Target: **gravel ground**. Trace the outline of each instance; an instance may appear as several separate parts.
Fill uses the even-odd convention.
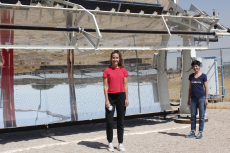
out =
[[[225,106],[229,106],[230,108],[230,101],[227,101],[223,102],[219,102],[215,103],[209,102],[209,105],[212,106],[223,106],[221,107]]]
[[[208,109],[207,112],[209,120],[205,125],[204,134],[203,132],[204,137],[200,140],[188,138],[184,138],[184,135],[188,134],[190,130],[190,124],[180,124],[174,123],[174,115],[167,116],[167,120],[160,120],[159,117],[153,117],[128,120],[125,121],[125,128],[124,145],[126,148],[126,152],[165,152],[163,153],[172,152],[201,152],[230,153],[230,134],[229,130],[230,124],[229,119],[230,113],[230,109]],[[46,131],[42,130],[38,130],[25,132],[21,132],[0,134],[0,153],[23,152],[27,153],[32,152],[50,152],[64,152],[68,153],[77,152],[109,152],[106,150],[107,142],[105,135],[105,123],[100,123],[98,124],[82,125],[58,128],[51,129],[56,135],[52,137],[48,137],[44,138],[39,135]],[[116,129],[114,129],[114,140],[115,152],[119,152],[116,150],[117,144]]]

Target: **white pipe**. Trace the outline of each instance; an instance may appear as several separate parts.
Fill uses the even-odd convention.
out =
[[[219,36],[230,36],[230,33],[224,33],[216,32],[216,35]]]
[[[128,47],[110,46],[100,46],[99,45],[98,50],[182,50],[184,49],[189,50],[196,49],[198,50],[209,49],[208,46],[204,47],[200,46],[189,47],[161,47],[133,47],[135,46]],[[89,46],[53,46],[31,45],[0,45],[0,49],[75,49],[77,48],[83,50],[91,50],[96,48]]]

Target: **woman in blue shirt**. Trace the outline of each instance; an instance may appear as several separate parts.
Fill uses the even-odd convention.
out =
[[[189,77],[190,82],[188,94],[188,101],[187,103],[191,110],[191,132],[187,135],[184,137],[188,138],[192,138],[197,137],[195,138],[200,139],[203,137],[202,134],[204,128],[205,116],[206,107],[208,104],[208,89],[207,78],[206,74],[201,73],[200,70],[200,62],[196,60],[194,61],[193,61],[191,65],[195,73],[192,73]],[[199,132],[197,136],[195,135],[196,127],[196,120],[197,108],[199,108]]]

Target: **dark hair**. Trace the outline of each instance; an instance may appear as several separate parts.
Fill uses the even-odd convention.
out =
[[[110,66],[112,66],[112,55],[116,53],[119,55],[119,59],[118,66],[121,68],[125,67],[123,65],[122,53],[121,55],[120,51],[116,50],[115,50],[111,53],[110,60]]]
[[[196,60],[194,60],[191,64],[192,68],[195,64],[196,65],[200,66],[201,65],[200,61]]]

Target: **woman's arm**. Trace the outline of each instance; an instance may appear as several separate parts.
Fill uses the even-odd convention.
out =
[[[208,98],[207,100],[208,94],[208,84],[206,80],[204,83],[204,84],[206,96],[205,105],[206,107],[208,104]]]
[[[190,106],[190,102],[191,92],[191,81],[189,81],[189,85],[188,96],[188,100],[187,105]]]
[[[103,77],[103,84],[104,88],[105,102],[105,107],[108,108],[109,108],[109,104],[110,104],[108,97],[108,81],[106,80],[109,80],[105,77]]]
[[[125,102],[125,106],[126,108],[129,104],[128,95],[128,88],[127,77],[124,77],[124,86],[126,98]]]

